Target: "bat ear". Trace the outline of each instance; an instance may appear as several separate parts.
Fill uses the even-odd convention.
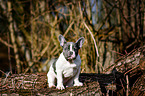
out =
[[[85,40],[84,37],[82,37],[78,39],[76,43],[79,48],[81,48]]]
[[[66,42],[65,38],[61,35],[59,35],[59,39],[60,45],[61,46],[63,47]]]

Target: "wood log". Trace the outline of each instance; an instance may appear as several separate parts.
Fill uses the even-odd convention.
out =
[[[106,94],[107,91],[105,90],[111,90],[115,91],[116,89],[116,85],[114,85],[115,79],[113,75],[114,74],[102,74],[88,73],[84,73],[80,74],[80,81],[84,83],[84,86],[82,87],[71,87],[67,88],[64,90],[58,90],[55,88],[48,88],[47,83],[46,73],[38,73],[36,74],[14,74],[10,76],[7,78],[0,78],[0,86],[1,84],[0,92],[6,94],[4,93],[10,92],[8,93],[12,93],[14,92],[23,95],[25,92],[30,94],[26,94],[29,95],[32,93],[30,92],[37,93],[33,95],[37,95],[43,94],[52,95],[93,95],[102,94]]]
[[[58,90],[55,88],[48,88],[46,73],[25,74],[17,74],[7,75],[7,77],[4,77],[0,78],[0,93],[6,95],[14,93],[16,94],[14,95],[56,95],[64,96],[80,95],[124,95],[126,94],[131,96],[135,94],[138,95],[143,96],[145,95],[144,91],[145,87],[145,77],[143,73],[144,69],[144,50],[145,46],[144,46],[135,50],[131,53],[128,54],[117,61],[116,64],[113,65],[104,71],[104,74],[88,73],[81,73],[80,76],[80,81],[83,82],[84,85],[81,87],[71,87],[67,88],[64,90]],[[111,70],[111,73],[109,74],[106,73]],[[128,76],[128,77],[126,80],[126,76]]]

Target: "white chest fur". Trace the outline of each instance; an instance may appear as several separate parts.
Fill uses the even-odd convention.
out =
[[[56,63],[56,72],[57,70],[61,70],[61,71],[64,77],[72,77],[78,72],[78,68],[79,68],[81,64],[81,60],[79,54],[76,59],[71,62],[73,63],[68,62],[64,57],[62,53],[61,54]]]
[[[69,64],[71,65],[67,67],[63,70],[63,74],[65,78],[68,77],[72,77],[77,73],[78,69],[77,65],[75,64]]]

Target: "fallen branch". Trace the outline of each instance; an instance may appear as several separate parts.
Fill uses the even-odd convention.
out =
[[[91,31],[87,25],[86,24],[84,20],[83,23],[89,32],[94,42],[97,55],[99,58],[99,54],[98,50],[95,39]],[[79,1],[79,5],[81,17],[83,20],[83,14],[82,14],[80,2]]]
[[[94,42],[97,55],[99,58],[99,54],[98,50],[95,39],[91,31],[88,26],[87,26],[85,22],[83,22],[85,26],[89,32]]]
[[[13,46],[5,41],[0,37],[0,42],[9,47],[13,48]]]
[[[127,85],[126,92],[126,96],[129,96],[129,79],[127,74],[126,77]]]
[[[73,20],[65,32],[63,36],[65,36],[67,34],[74,23],[74,22]]]

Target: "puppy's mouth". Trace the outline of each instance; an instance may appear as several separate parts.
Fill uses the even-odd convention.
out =
[[[67,58],[68,60],[72,60],[76,58],[71,56]]]
[[[69,53],[68,54],[67,59],[70,60],[72,60],[76,58],[75,53],[71,52]]]
[[[69,53],[65,54],[67,53],[63,53],[66,60],[68,61],[72,61],[76,59],[76,57],[75,53],[70,53],[72,54]]]
[[[75,58],[70,57],[66,59],[68,60],[66,61],[73,62]]]

